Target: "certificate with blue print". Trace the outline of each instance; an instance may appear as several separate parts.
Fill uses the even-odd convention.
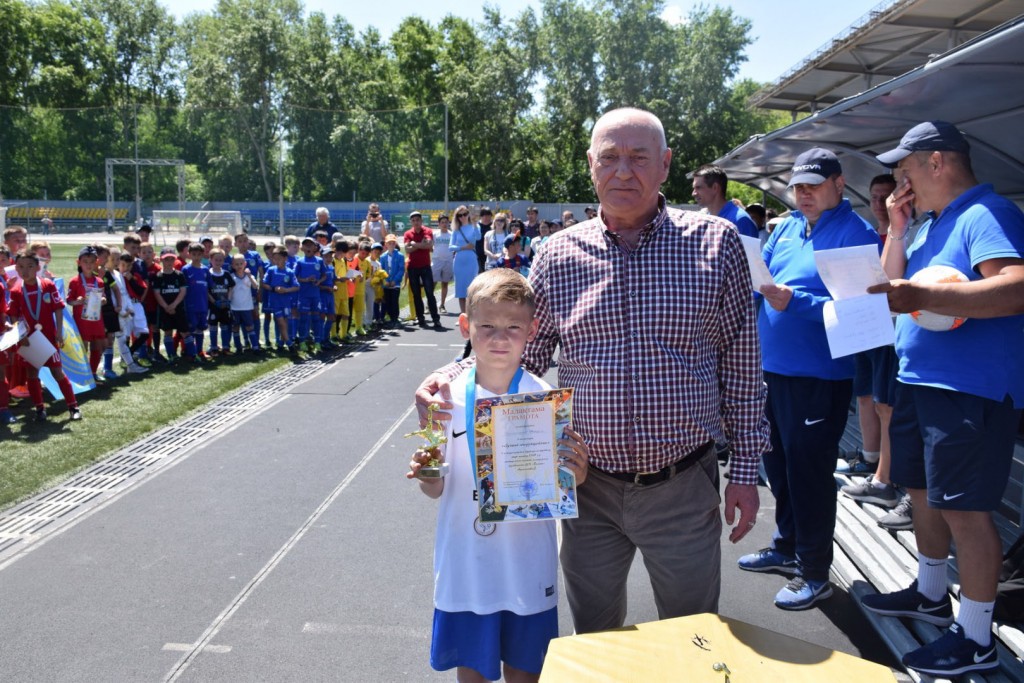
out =
[[[474,459],[481,522],[505,522],[578,517],[575,475],[561,464],[558,453],[558,442],[571,419],[573,389],[569,388],[540,392],[513,394],[476,400],[474,408]]]

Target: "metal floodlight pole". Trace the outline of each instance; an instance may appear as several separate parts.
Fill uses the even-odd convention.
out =
[[[279,161],[278,165],[279,177],[279,222],[278,235],[285,235],[284,215],[283,192],[283,170],[284,148],[284,142],[283,137],[280,141]]]
[[[136,225],[140,224],[141,214],[141,194],[140,173],[138,147],[138,123],[137,119],[138,111],[138,104],[136,103],[133,108],[134,114],[134,157],[136,162],[135,167],[135,197],[136,219]]]
[[[447,103],[445,103],[444,116],[445,142],[444,140],[445,174],[445,185],[444,204],[446,213],[449,207],[449,112]]]

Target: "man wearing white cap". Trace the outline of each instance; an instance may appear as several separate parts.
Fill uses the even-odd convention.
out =
[[[891,479],[907,488],[913,500],[913,519],[919,555],[918,577],[910,587],[894,593],[867,595],[862,600],[863,606],[877,613],[914,618],[949,628],[939,639],[902,657],[905,666],[940,678],[999,666],[996,650],[991,641],[992,614],[1002,559],[1001,542],[990,512],[998,508],[1008,478],[1024,394],[1024,314],[1024,215],[1013,203],[997,195],[990,184],[979,184],[972,170],[967,139],[953,124],[939,120],[921,123],[906,133],[897,148],[876,157],[892,169],[899,185],[887,202],[891,222],[882,263],[892,282],[868,290],[887,293],[891,310],[904,314],[920,310],[970,318],[954,329],[933,332],[917,325],[909,315],[899,315],[896,328],[896,350],[900,363],[891,428]],[[960,608],[955,623],[946,584],[947,560],[951,540],[955,541],[961,585]],[[966,283],[929,283],[909,280],[916,274],[933,265],[951,266],[968,278]],[[929,215],[910,243],[906,238],[913,211]]]

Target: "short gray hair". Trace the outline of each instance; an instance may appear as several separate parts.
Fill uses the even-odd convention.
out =
[[[325,215],[329,217],[329,210],[325,207],[318,207],[316,210],[316,216]]]

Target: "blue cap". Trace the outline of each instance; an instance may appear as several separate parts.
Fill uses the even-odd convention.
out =
[[[371,249],[382,249],[384,248],[383,244],[379,242],[376,242],[372,244]]]
[[[944,121],[928,121],[917,125],[908,131],[901,140],[897,148],[876,156],[877,160],[887,167],[893,168],[904,158],[917,151],[952,151],[964,153],[969,153],[969,143],[963,134],[951,123]]]
[[[787,187],[792,187],[798,184],[818,185],[833,175],[842,174],[842,167],[835,154],[822,148],[813,148],[798,156],[792,168],[792,175]]]
[[[504,241],[504,245],[506,248],[517,242],[515,235],[507,235]]]

